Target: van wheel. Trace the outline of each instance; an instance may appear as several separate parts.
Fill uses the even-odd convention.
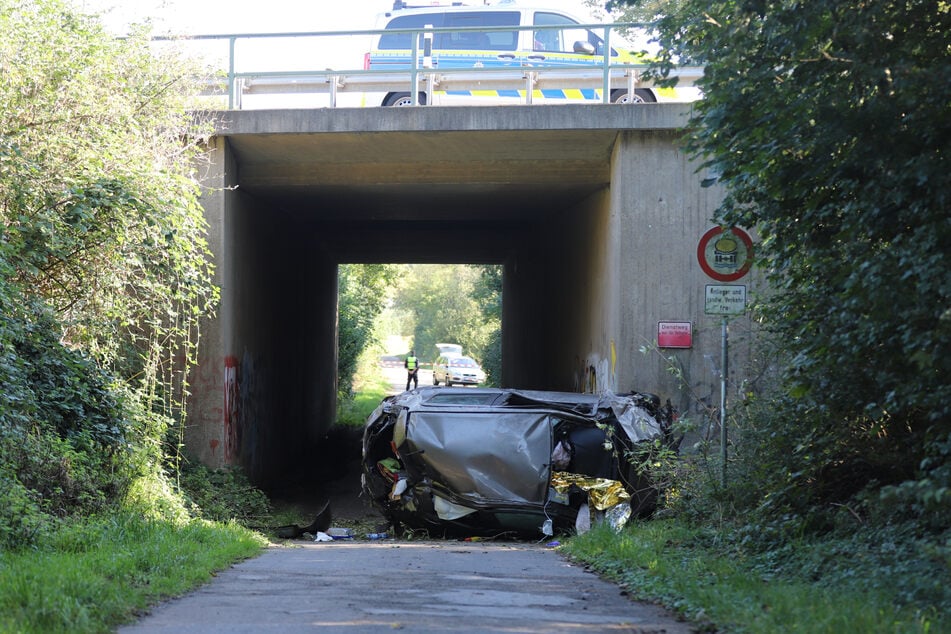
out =
[[[632,103],[656,103],[656,98],[651,90],[642,88],[639,88],[634,90],[634,99],[630,98],[629,94],[626,90],[622,89],[613,90],[611,94],[611,102],[623,104]]]
[[[390,93],[383,102],[383,107],[398,106],[412,106],[412,101],[410,93],[406,92],[404,93]],[[421,92],[418,94],[418,101],[419,105],[426,105],[426,94]]]

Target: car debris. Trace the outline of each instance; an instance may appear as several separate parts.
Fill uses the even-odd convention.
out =
[[[492,388],[452,388],[426,387],[385,398],[367,420],[364,430],[361,483],[364,495],[382,514],[398,537],[406,528],[433,536],[527,538],[585,531],[593,522],[608,521],[618,530],[630,517],[650,515],[656,507],[657,491],[624,456],[639,444],[661,441],[674,450],[679,443],[670,436],[674,412],[669,402],[662,408],[658,397],[647,394],[588,394]]]
[[[309,539],[313,539],[313,535],[317,533],[326,531],[330,528],[332,521],[332,513],[330,507],[330,501],[328,498],[320,507],[313,522],[307,526],[303,527],[293,524],[276,527],[274,530],[278,538],[285,539],[296,539],[300,538]]]

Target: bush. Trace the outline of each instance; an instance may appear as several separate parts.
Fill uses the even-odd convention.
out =
[[[271,502],[265,493],[251,485],[245,473],[238,467],[211,469],[201,463],[185,461],[182,465],[179,475],[180,486],[185,496],[196,508],[196,513],[205,519],[225,522],[233,520],[247,527],[260,527],[265,519],[271,514]]]
[[[15,284],[0,284],[0,301],[4,308],[0,322],[0,350],[4,351],[0,365],[0,463],[5,501],[0,519],[0,543],[5,549],[29,546],[58,518],[99,513],[122,496],[134,476],[130,453],[125,442],[127,423],[121,401],[109,387],[109,376],[83,355],[64,346],[57,338],[58,329],[49,309],[40,301],[25,298]]]

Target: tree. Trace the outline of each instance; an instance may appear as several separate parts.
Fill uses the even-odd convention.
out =
[[[382,264],[344,264],[339,267],[338,280],[338,383],[342,388],[343,396],[348,396],[360,355],[373,343],[373,334],[376,321],[385,307],[392,288],[399,276],[401,270],[396,265]]]
[[[696,59],[704,65],[703,100],[697,103],[687,136],[687,149],[701,160],[709,181],[722,183],[728,194],[714,221],[756,229],[761,265],[773,288],[758,310],[768,329],[784,343],[790,355],[786,376],[787,415],[772,433],[798,438],[778,469],[779,485],[827,501],[846,498],[865,486],[902,485],[917,511],[951,513],[951,270],[951,217],[948,212],[951,187],[951,58],[948,54],[949,4],[930,0],[866,2],[818,0],[809,3],[724,0],[684,0],[658,21],[663,73],[678,59]]]
[[[480,277],[474,288],[473,297],[479,306],[484,320],[491,327],[482,356],[482,365],[487,375],[486,385],[500,386],[502,364],[501,337],[502,305],[503,281],[503,267],[499,265],[490,265],[482,268],[480,272]]]
[[[628,22],[649,23],[673,12],[682,4],[682,0],[643,0],[636,3],[628,3],[618,0],[611,0],[606,3],[601,3],[596,0],[586,0],[586,4],[591,7],[597,8],[603,5],[611,19],[616,22]]]
[[[484,319],[480,308],[473,295],[482,267],[466,265],[436,266],[430,265],[409,265],[403,284],[396,294],[394,301],[395,308],[409,312],[414,316],[413,344],[418,356],[427,362],[436,356],[435,342],[461,343],[465,354],[481,359],[493,326]]]
[[[0,0],[0,64],[4,68],[0,81],[0,210],[17,280],[52,304],[65,328],[67,340],[131,375],[141,371],[153,340],[162,347],[179,338],[171,335],[214,306],[216,299],[204,237],[205,227],[195,172],[200,148],[182,139],[198,139],[210,131],[186,109],[186,95],[194,94],[195,70],[181,60],[152,52],[145,31],[122,41],[109,36],[94,18],[75,13],[68,4],[55,0],[22,3]]]
[[[0,249],[0,299],[4,306],[0,327],[0,378],[6,398],[0,400],[0,480],[31,499],[49,500],[35,485],[54,481],[66,492],[51,510],[59,514],[91,512],[89,490],[108,490],[114,503],[131,478],[160,469],[167,423],[184,418],[185,373],[196,345],[198,320],[215,306],[218,291],[212,284],[196,171],[201,150],[196,142],[209,130],[187,108],[186,95],[194,95],[195,69],[172,55],[152,52],[146,31],[124,39],[113,39],[94,17],[83,15],[63,0],[0,1]],[[75,477],[91,480],[68,496]],[[20,519],[2,518],[1,533]]]

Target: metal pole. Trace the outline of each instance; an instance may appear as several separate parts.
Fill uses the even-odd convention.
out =
[[[611,30],[609,26],[605,26],[603,33],[604,34],[603,41],[604,48],[603,55],[603,86],[602,103],[607,104],[611,103],[611,91],[610,68],[611,57],[610,38]]]
[[[229,37],[229,58],[228,81],[229,89],[228,106],[229,110],[235,108],[236,92],[241,89],[237,86],[237,82],[235,76],[235,49],[236,37]]]
[[[726,486],[727,456],[727,408],[726,403],[727,387],[728,365],[728,322],[727,317],[723,316],[721,326],[721,375],[720,398],[720,431],[721,453],[721,485]]]

